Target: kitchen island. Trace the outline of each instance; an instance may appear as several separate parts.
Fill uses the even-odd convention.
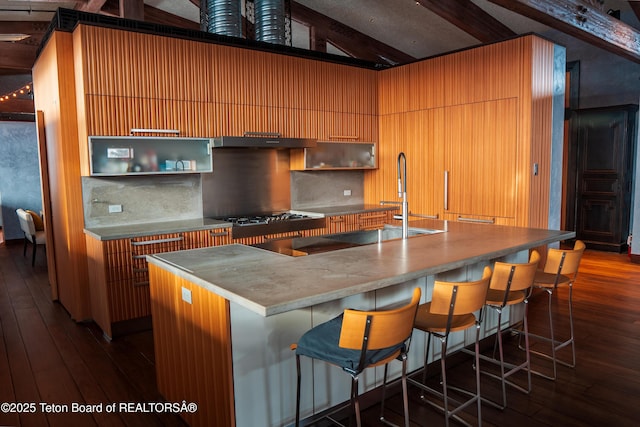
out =
[[[212,424],[246,426],[260,425],[279,426],[292,423],[295,411],[295,356],[288,348],[308,329],[339,314],[344,308],[377,309],[408,300],[415,285],[422,288],[424,301],[428,301],[434,279],[465,280],[479,277],[483,268],[496,260],[524,262],[530,249],[573,238],[573,232],[508,227],[426,220],[411,222],[411,227],[444,230],[443,232],[299,257],[292,257],[242,245],[230,245],[148,256],[158,383],[159,390],[168,401],[193,401],[199,404],[198,412],[182,415],[191,426]],[[348,378],[333,368],[306,360],[303,364],[302,415],[309,416],[348,399]],[[424,336],[415,333],[408,366],[413,370],[421,367],[424,349]],[[362,391],[370,390],[381,384],[382,370],[376,370],[361,376]],[[487,319],[483,328],[484,337],[496,331],[496,319]],[[461,332],[454,345],[459,348],[470,342]],[[518,313],[512,313],[504,322],[518,321]]]

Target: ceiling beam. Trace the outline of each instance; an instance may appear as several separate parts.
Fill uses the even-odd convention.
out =
[[[17,73],[30,73],[35,61],[37,46],[20,43],[9,43],[5,42],[0,44],[0,56],[2,60],[1,66],[3,70],[13,70]]]
[[[598,47],[610,51],[635,62],[640,63],[640,32],[634,28],[614,18],[585,2],[578,0],[488,0],[493,3],[532,19]]]
[[[34,104],[33,100],[29,99],[8,99],[10,100],[0,102],[0,113],[34,113]]]
[[[2,25],[0,27],[0,34],[25,34],[29,35],[36,34],[44,34],[47,30],[50,23],[47,21],[2,21]]]
[[[119,5],[120,17],[128,19],[131,19],[143,21],[145,19],[144,12],[144,4],[143,0],[119,0]]]
[[[99,13],[106,2],[106,0],[90,0],[86,1],[83,1],[82,4],[77,5],[75,9],[81,11],[93,13]]]
[[[416,59],[415,58],[339,22],[291,0],[291,18],[296,21],[309,26],[316,39],[311,39],[311,45],[318,47],[326,46],[327,40],[331,43],[353,57],[378,63],[382,61],[389,63],[405,63]]]
[[[505,25],[486,12],[470,0],[443,1],[441,0],[416,0],[419,4],[446,20],[483,43],[489,43],[510,38],[518,35]]]
[[[144,5],[144,21],[149,22],[193,30],[200,30],[200,24],[173,14],[169,13],[148,5]]]

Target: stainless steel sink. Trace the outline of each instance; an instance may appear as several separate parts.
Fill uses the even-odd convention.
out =
[[[364,245],[384,242],[389,240],[400,239],[402,238],[402,228],[398,226],[388,225],[384,225],[383,229],[371,230],[365,230],[329,235],[324,237],[335,241],[339,241],[351,243],[358,245]],[[441,233],[445,230],[433,229],[429,229],[409,227],[408,234],[409,238],[424,235]]]

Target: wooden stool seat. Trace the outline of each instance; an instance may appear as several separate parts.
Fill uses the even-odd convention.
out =
[[[482,309],[486,298],[491,272],[490,267],[485,267],[481,280],[465,282],[447,282],[435,280],[431,302],[419,306],[414,327],[427,333],[427,343],[422,383],[409,377],[407,381],[422,390],[443,399],[442,406],[426,398],[423,392],[421,396],[424,402],[430,404],[445,413],[445,425],[449,426],[450,417],[466,425],[471,425],[457,414],[471,404],[476,403],[478,424],[481,424],[481,406],[479,360],[479,337],[482,318]],[[451,332],[466,330],[475,326],[475,343],[476,390],[472,392],[447,385],[446,366],[448,340]],[[441,340],[441,379],[442,389],[436,389],[427,385],[427,369],[432,335]],[[465,402],[458,402],[448,396],[448,388],[455,389],[469,397]],[[478,316],[474,314],[479,311]]]
[[[384,422],[384,405],[387,382],[387,364],[395,359],[402,361],[402,383],[405,427],[409,427],[408,400],[406,391],[407,369],[407,356],[417,309],[421,296],[421,288],[415,288],[410,302],[402,307],[388,310],[366,311],[347,309],[342,314],[307,331],[296,344],[290,346],[296,353],[297,379],[296,426],[300,425],[300,392],[301,380],[300,357],[304,356],[329,363],[340,368],[351,376],[351,388],[350,403],[355,411],[357,427],[361,426],[358,385],[359,375],[367,368],[385,365],[382,389],[381,418]],[[330,414],[326,414],[321,417],[333,420],[330,415],[343,408],[339,408]]]
[[[431,302],[419,305],[414,327],[421,330],[426,331],[445,332],[447,329],[448,316],[430,313]],[[476,321],[476,317],[472,314],[464,314],[453,316],[451,320],[450,331],[453,332],[467,329],[474,325]]]
[[[494,269],[485,303],[487,307],[498,313],[496,339],[492,358],[481,354],[481,359],[498,365],[500,370],[498,375],[484,370],[483,373],[501,381],[502,402],[498,403],[485,399],[485,401],[501,409],[507,407],[506,388],[507,384],[525,393],[531,392],[531,378],[528,321],[528,299],[531,294],[534,279],[540,258],[539,253],[533,249],[527,263],[515,263],[495,262]],[[502,336],[503,332],[502,325],[502,315],[505,307],[513,306],[524,303],[523,325],[522,330],[514,330],[525,337],[525,360],[513,363],[505,361]],[[524,371],[527,375],[527,384],[526,388],[508,378],[520,371]],[[498,358],[495,354],[496,346],[498,350]]]
[[[548,293],[549,336],[531,335],[533,337],[548,342],[550,346],[550,352],[530,351],[537,355],[552,360],[553,366],[553,375],[547,375],[535,370],[536,374],[549,379],[555,380],[557,376],[557,363],[574,368],[576,361],[572,305],[573,284],[577,277],[580,261],[586,247],[583,241],[576,240],[573,249],[560,249],[552,248],[548,249],[547,259],[543,270],[537,272],[534,281],[534,287]],[[552,312],[552,302],[555,291],[560,287],[568,287],[568,313],[570,330],[568,338],[559,341],[555,334]],[[558,358],[556,353],[566,347],[571,347],[572,358],[570,362]]]

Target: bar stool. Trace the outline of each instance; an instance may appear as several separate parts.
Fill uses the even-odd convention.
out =
[[[473,403],[477,403],[477,410],[478,424],[481,425],[481,405],[479,359],[479,336],[482,317],[482,309],[484,305],[491,276],[491,271],[490,267],[485,267],[482,278],[476,281],[464,282],[453,282],[435,281],[431,302],[419,305],[414,327],[427,333],[427,344],[422,383],[409,377],[408,382],[431,394],[443,399],[443,407],[428,399],[422,394],[423,401],[443,411],[445,415],[445,425],[449,427],[449,419],[453,418],[466,425],[471,425],[460,417],[457,413]],[[475,345],[476,389],[475,393],[455,388],[455,389],[472,397],[463,402],[459,402],[449,397],[446,370],[446,363],[448,339],[451,332],[462,331],[470,328],[476,326]],[[441,340],[441,374],[442,390],[435,389],[427,385],[427,371],[429,351],[432,335]],[[455,408],[449,409],[450,399]],[[481,310],[477,318],[474,312]]]
[[[555,380],[557,376],[557,363],[573,368],[576,362],[574,331],[572,311],[572,296],[573,284],[577,276],[580,261],[586,245],[580,240],[576,240],[573,249],[561,249],[549,248],[544,268],[536,272],[534,283],[534,288],[540,289],[546,292],[548,296],[548,308],[550,335],[549,337],[531,334],[531,336],[550,343],[551,354],[532,350],[530,352],[553,361],[553,377],[536,371],[532,371],[538,375],[550,379]],[[558,340],[555,336],[554,325],[552,313],[552,298],[555,291],[560,287],[566,286],[569,290],[568,297],[568,308],[570,331],[569,337],[565,341]],[[568,362],[558,359],[556,352],[570,344],[572,352],[572,361]]]
[[[339,367],[351,376],[351,385],[350,404],[355,412],[357,426],[361,427],[358,386],[358,377],[366,368],[385,365],[383,383],[381,421],[388,423],[383,416],[388,363],[396,359],[402,361],[402,381],[404,416],[404,427],[409,427],[407,388],[407,356],[415,317],[421,294],[420,288],[415,288],[410,302],[402,307],[396,309],[380,311],[362,311],[347,309],[339,316],[307,331],[291,349],[296,351],[297,378],[296,427],[300,422],[300,388],[301,382],[300,355],[324,361]],[[342,425],[330,416],[344,407],[341,407],[322,417],[327,418],[337,424]]]
[[[539,252],[532,250],[528,263],[513,263],[495,262],[485,304],[488,308],[497,312],[498,318],[496,337],[496,342],[498,349],[498,359],[495,359],[495,343],[493,357],[481,355],[481,359],[498,364],[501,373],[497,375],[483,370],[482,374],[501,380],[502,401],[501,405],[485,399],[484,400],[501,409],[507,408],[506,385],[509,385],[527,394],[532,390],[531,382],[530,359],[528,328],[528,300],[531,294],[534,279],[540,258]],[[505,307],[514,307],[519,304],[524,304],[523,327],[522,331],[516,331],[523,334],[525,338],[525,361],[518,364],[505,362],[504,357],[502,331],[502,314]],[[525,388],[507,378],[520,371],[525,371],[527,375],[527,387]],[[505,368],[509,369],[505,373]]]

